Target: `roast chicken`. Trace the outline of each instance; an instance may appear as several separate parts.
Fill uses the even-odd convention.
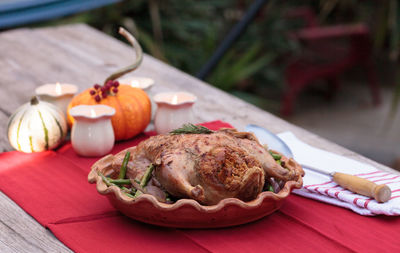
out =
[[[255,199],[260,192],[262,192],[267,178],[282,182],[296,180],[300,175],[298,170],[289,169],[278,164],[265,147],[261,145],[252,133],[240,132],[234,129],[223,129],[207,134],[169,134],[153,136],[136,146],[123,151],[109,159],[103,159],[103,164],[98,164],[93,166],[109,166],[115,171],[119,171],[125,154],[128,150],[132,153],[127,166],[127,177],[134,180],[139,181],[150,164],[154,165],[153,176],[151,180],[151,186],[156,187],[176,198],[191,198],[205,205],[217,204],[220,200],[232,197],[247,201]]]

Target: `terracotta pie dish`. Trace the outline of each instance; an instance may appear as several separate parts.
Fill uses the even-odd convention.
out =
[[[246,202],[236,198],[228,198],[221,200],[218,204],[209,206],[203,205],[192,199],[181,199],[171,204],[163,203],[157,200],[154,196],[147,194],[143,194],[134,199],[124,194],[118,186],[107,186],[99,174],[108,175],[115,173],[111,168],[102,166],[105,161],[114,159],[113,155],[105,156],[94,164],[91,171],[88,176],[89,183],[96,183],[97,190],[100,194],[105,195],[115,208],[130,218],[143,222],[160,226],[180,228],[213,228],[234,226],[254,221],[272,213],[280,208],[287,197],[289,196],[292,189],[302,187],[302,176],[305,174],[299,164],[277,152],[273,152],[280,154],[288,169],[296,171],[297,179],[292,181],[286,181],[284,185],[278,193],[274,193],[270,191],[264,191],[259,194],[256,199]],[[126,153],[125,149],[115,156]]]

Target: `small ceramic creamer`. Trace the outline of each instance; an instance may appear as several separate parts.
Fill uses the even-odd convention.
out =
[[[115,109],[109,106],[103,105],[79,105],[70,109],[70,114],[75,120],[73,126],[72,125],[71,138],[72,146],[76,153],[82,156],[102,156],[110,152],[114,145],[115,137],[111,121],[111,117],[115,114]]]
[[[183,124],[190,123],[194,123],[193,104],[196,102],[197,98],[196,96],[190,93],[184,92],[168,92],[166,93],[160,93],[154,96],[154,101],[157,105],[157,109],[155,114],[154,123],[155,129],[158,134],[164,134],[181,127]]]

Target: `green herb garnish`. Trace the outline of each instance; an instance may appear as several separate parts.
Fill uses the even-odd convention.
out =
[[[131,184],[131,183],[130,179],[108,179],[110,183],[112,183],[118,185],[127,185]]]
[[[130,189],[123,186],[117,185],[120,184],[124,184],[122,185],[131,184],[130,180],[128,179],[112,179],[105,176],[100,172],[98,172],[98,174],[102,179],[105,184],[109,187],[112,186],[116,186],[120,188],[124,194],[132,198],[136,197],[134,196],[135,192],[134,193],[133,188]]]
[[[203,126],[191,124],[192,123],[187,123],[189,124],[185,124],[180,128],[176,129],[170,132],[170,134],[176,135],[181,134],[209,134],[213,133],[213,131]]]
[[[130,153],[131,152],[127,151],[124,157],[124,158],[120,171],[118,179],[124,179],[126,175],[127,165],[128,162],[130,157]]]
[[[104,176],[105,175],[100,172],[98,172],[98,175],[101,177],[103,181],[108,187],[112,185],[116,185],[111,183],[110,183],[108,178]]]
[[[146,186],[150,179],[152,172],[154,169],[154,165],[152,164],[150,164],[146,170],[140,182],[140,185],[143,189]],[[142,194],[142,192],[138,190],[137,190],[134,196],[137,197]]]
[[[279,161],[277,160],[281,160],[282,156],[271,151],[269,151],[269,152],[274,159],[274,160]]]

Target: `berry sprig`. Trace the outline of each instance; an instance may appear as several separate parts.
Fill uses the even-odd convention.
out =
[[[94,84],[93,89],[89,90],[91,96],[92,95],[94,98],[96,102],[100,102],[101,100],[106,98],[110,95],[115,95],[119,92],[118,91],[119,82],[114,80],[108,80],[105,85],[101,86],[98,84]]]

